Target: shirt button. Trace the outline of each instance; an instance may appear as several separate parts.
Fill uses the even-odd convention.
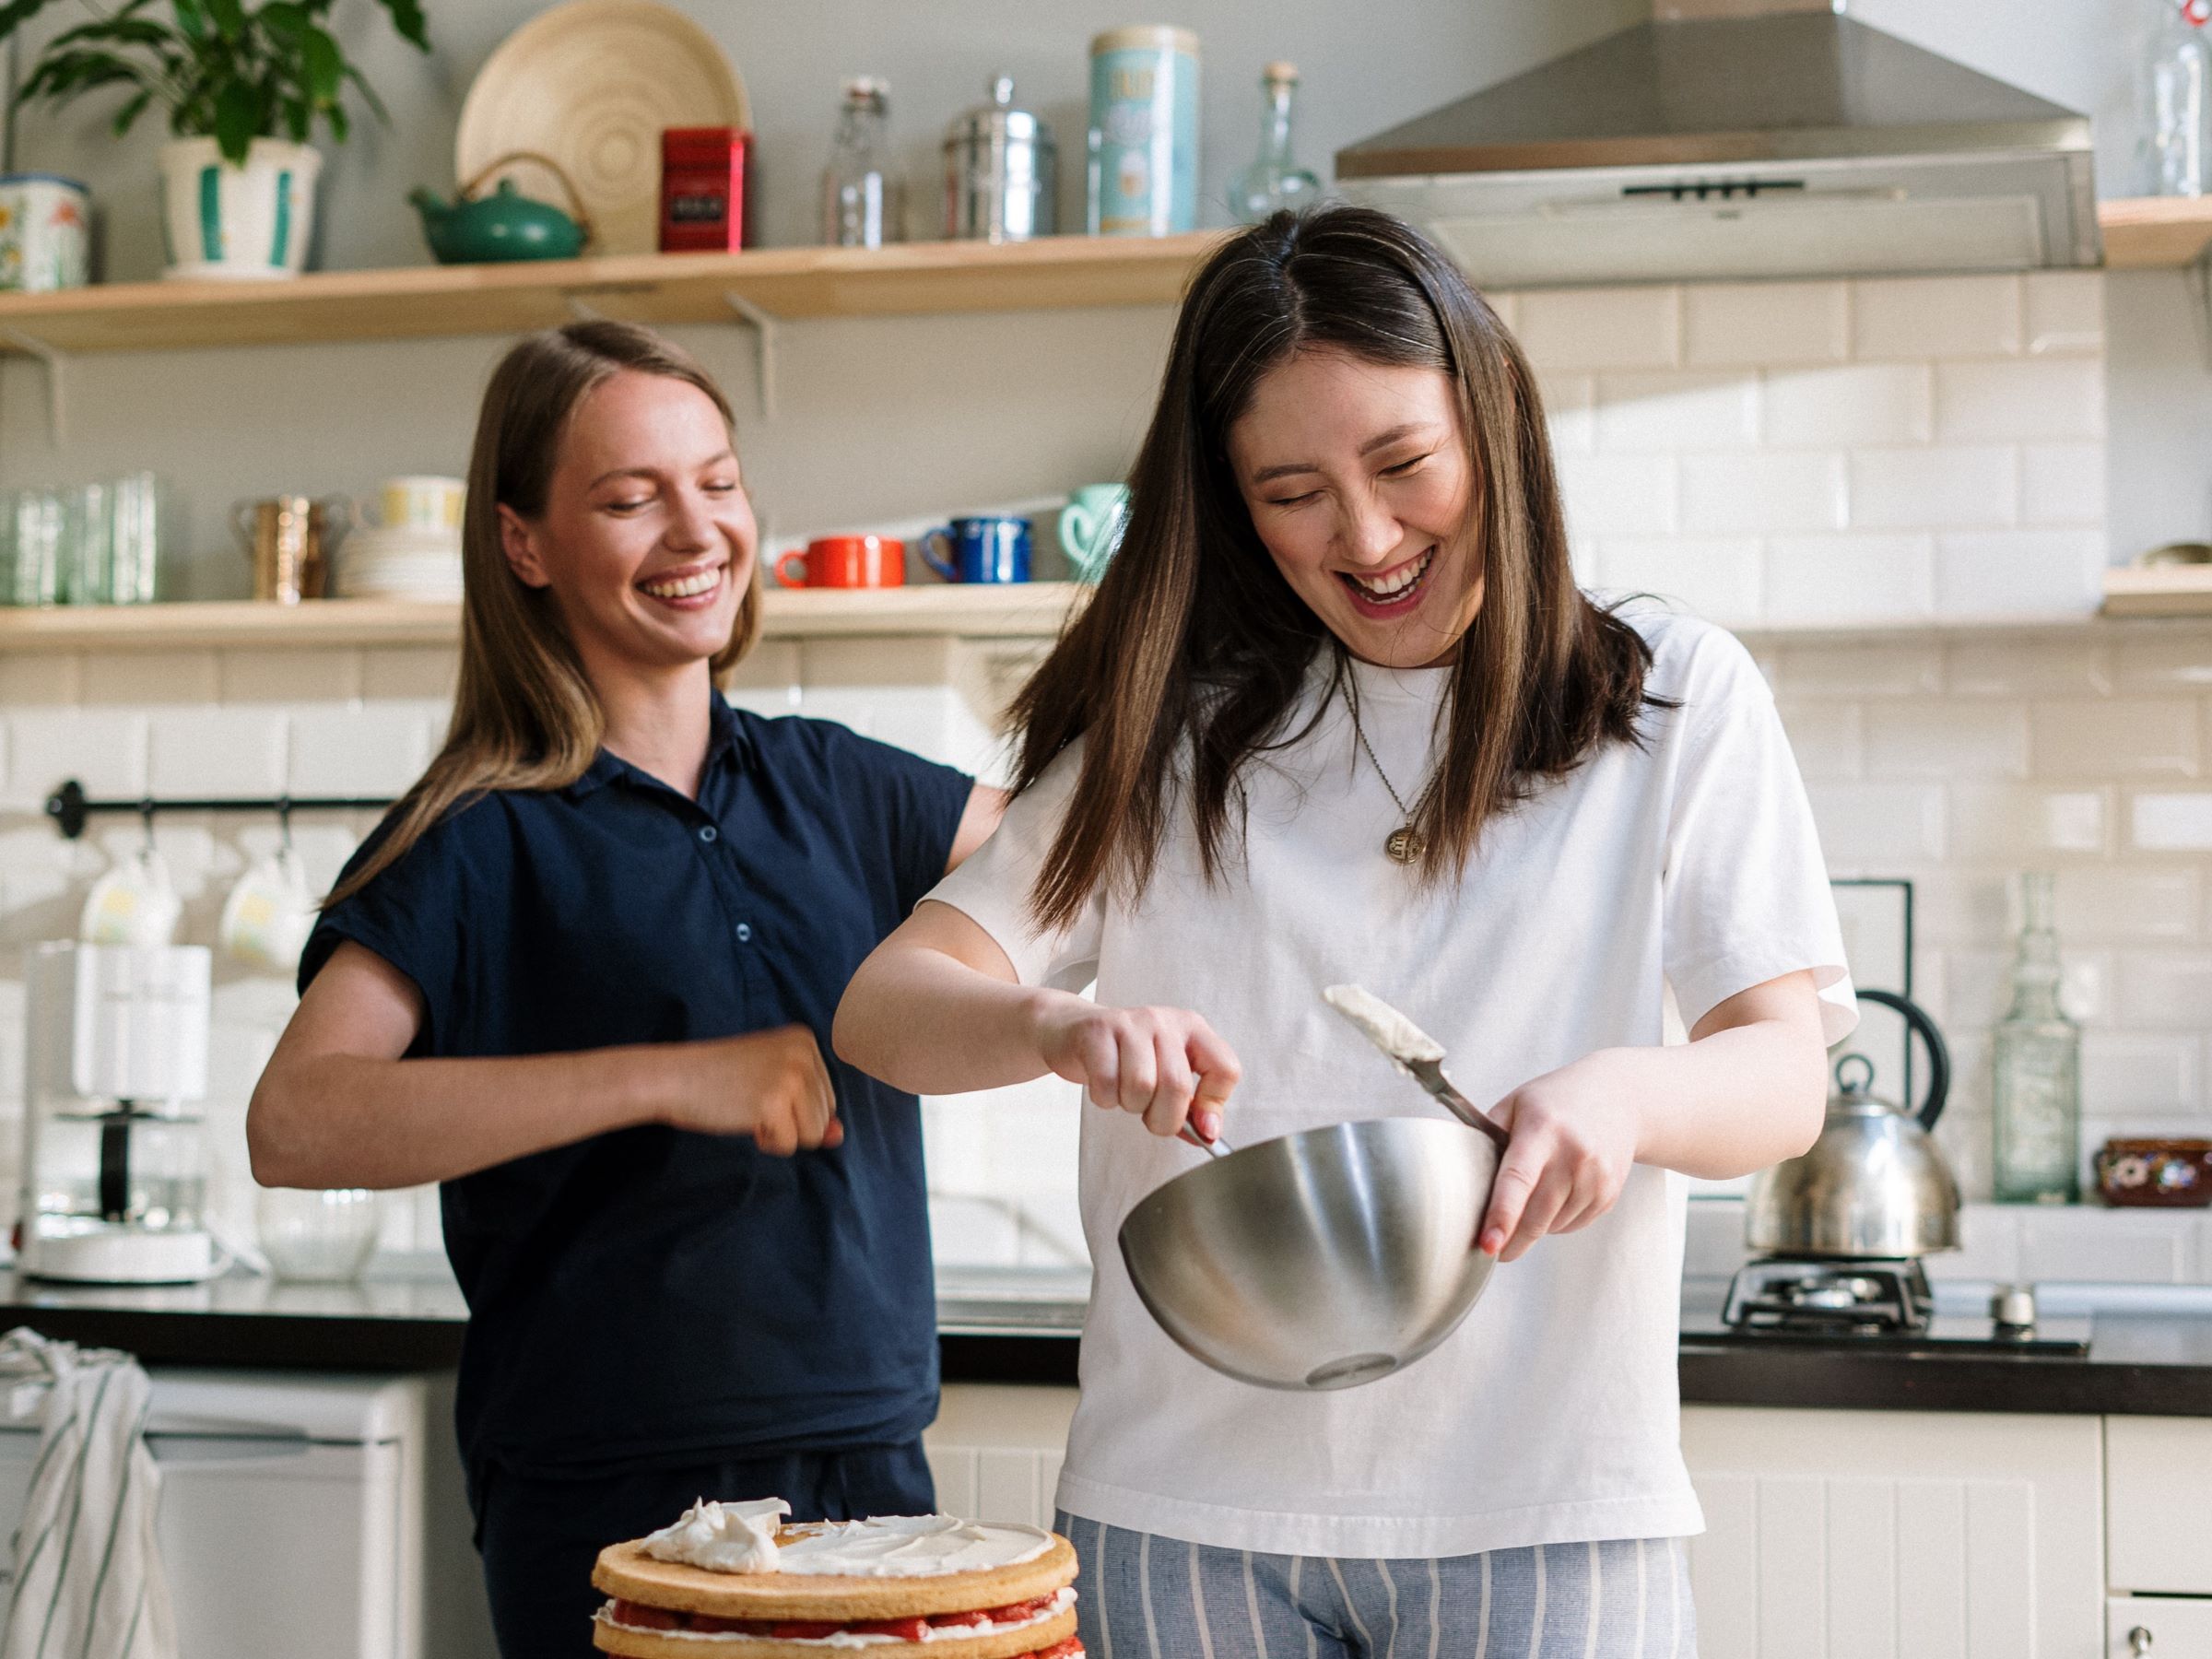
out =
[[[752,935],[752,931],[748,924],[741,923],[735,926],[735,936],[741,942],[749,942]]]
[[[713,825],[707,825],[700,828],[698,831],[699,838],[702,842],[711,843],[716,841],[718,837],[718,830]]]

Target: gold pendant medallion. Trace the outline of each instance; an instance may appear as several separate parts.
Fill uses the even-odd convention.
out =
[[[1389,857],[1399,864],[1409,865],[1419,861],[1425,853],[1425,840],[1412,824],[1406,824],[1394,830],[1386,840],[1385,850]]]

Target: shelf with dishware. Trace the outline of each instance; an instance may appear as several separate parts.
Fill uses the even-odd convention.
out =
[[[133,605],[0,608],[0,654],[89,651],[206,649],[272,646],[367,647],[453,645],[459,640],[459,609],[452,604],[367,599],[330,599],[287,605],[253,601],[188,601]],[[947,635],[969,638],[1031,638],[1054,636],[1086,587],[1077,582],[1043,582],[921,585],[872,589],[767,592],[764,633],[770,639]]]
[[[1053,237],[1004,244],[971,241],[896,244],[877,249],[781,248],[730,253],[654,253],[567,260],[333,271],[265,281],[156,280],[0,296],[0,351],[30,355],[321,343],[523,332],[595,313],[655,324],[1045,310],[1172,303],[1215,234],[1200,232],[1159,238]]]
[[[2117,567],[2105,571],[2103,581],[2103,615],[2124,617],[2212,617],[2212,562]]]

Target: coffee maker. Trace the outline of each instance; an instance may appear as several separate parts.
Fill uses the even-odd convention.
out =
[[[209,1278],[217,1269],[212,1241],[202,1221],[205,1185],[201,1120],[194,1107],[206,1094],[209,1027],[211,952],[205,947],[139,947],[50,942],[27,952],[26,1069],[18,1269],[29,1277],[79,1282],[122,1284],[185,1283]]]

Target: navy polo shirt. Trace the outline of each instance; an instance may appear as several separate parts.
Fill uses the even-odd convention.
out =
[[[442,1185],[445,1245],[471,1311],[459,1381],[458,1426],[467,1465],[547,1475],[907,1441],[935,1416],[937,1385],[934,1295],[917,1100],[841,1063],[829,1050],[832,1016],[853,971],[943,874],[971,779],[824,721],[755,718],[714,698],[711,748],[696,803],[604,750],[576,783],[548,792],[493,792],[450,814],[368,888],[324,914],[302,956],[302,989],[343,939],[357,940],[420,987],[426,1018],[409,1056],[508,1056],[724,1037],[794,1023],[812,1029],[827,1060],[846,1135],[842,1146],[779,1159],[747,1139],[637,1125],[520,1159]]]

